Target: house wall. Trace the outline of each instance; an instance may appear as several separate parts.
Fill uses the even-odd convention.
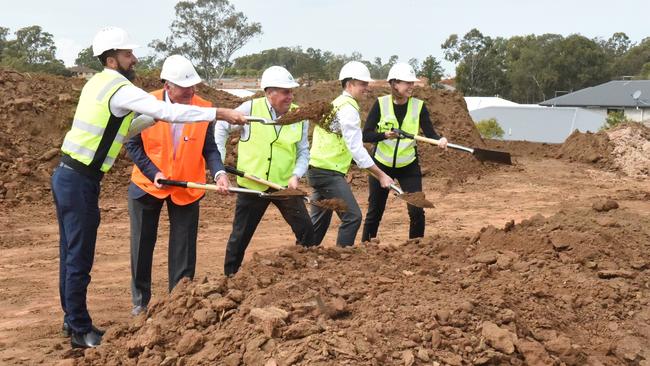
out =
[[[606,112],[600,113],[593,113],[597,110],[569,107],[514,106],[516,107],[488,107],[470,111],[470,115],[475,122],[491,118],[495,118],[505,133],[503,137],[504,140],[512,140],[554,143],[562,143],[574,130],[596,132],[604,124]]]
[[[640,108],[623,108],[625,116],[629,119],[633,121],[640,122],[645,121],[650,119],[650,108],[644,108],[638,107]],[[587,108],[589,111],[600,114],[605,118],[607,117],[607,112],[608,108]]]
[[[641,122],[650,119],[650,108],[626,108],[625,110],[625,114],[627,118],[637,122]]]

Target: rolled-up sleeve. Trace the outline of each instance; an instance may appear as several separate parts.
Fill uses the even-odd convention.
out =
[[[357,110],[347,103],[346,105],[342,106],[337,113],[340,123],[342,136],[354,160],[359,167],[363,169],[373,166],[375,164],[363,144],[362,131],[360,127],[360,116]]]
[[[309,121],[303,121],[302,136],[301,140],[297,144],[297,157],[295,166],[292,174],[300,178],[305,174],[308,168],[309,160],[310,157],[309,152],[308,134],[309,126]]]
[[[247,125],[243,127],[240,125],[233,125],[223,120],[217,120],[214,130],[214,140],[216,144],[221,157],[222,162],[224,161],[227,153],[226,148],[227,140],[231,132],[241,131],[242,135],[242,138],[246,138],[243,136],[247,130]],[[246,101],[236,108],[234,109],[241,112],[246,115],[250,115],[251,111],[252,103],[251,101]],[[242,128],[244,129],[242,132]]]

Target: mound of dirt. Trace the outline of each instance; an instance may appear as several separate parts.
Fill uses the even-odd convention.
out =
[[[642,124],[634,123],[628,123],[606,132],[613,147],[612,150],[611,163],[615,168],[630,176],[642,178],[650,176],[650,128]]]
[[[21,73],[0,68],[0,116],[5,126],[0,134],[0,203],[10,205],[21,203],[42,203],[51,201],[49,180],[60,155],[60,149],[65,133],[69,130],[81,90],[86,80],[33,73]],[[115,192],[123,196],[131,170],[131,163],[123,149],[115,165],[103,181],[103,195],[110,195]],[[235,107],[241,103],[240,99],[228,93],[200,84],[198,93],[218,106]],[[161,88],[163,84],[155,77],[137,77],[135,84],[149,91]]]
[[[488,149],[490,149],[509,152],[512,156],[519,157],[530,157],[539,159],[544,158],[553,158],[557,156],[562,145],[558,144],[543,143],[526,141],[512,141],[504,140],[486,139],[485,142]]]
[[[345,249],[288,247],[273,255],[254,255],[233,278],[220,277],[180,283],[168,298],[151,303],[148,313],[128,325],[110,327],[100,348],[85,351],[82,363],[100,365],[127,364],[320,365],[349,364],[380,365],[524,365],[619,365],[642,364],[650,359],[650,313],[647,272],[650,267],[650,219],[619,209],[599,212],[591,209],[562,211],[548,218],[538,215],[517,224],[509,221],[504,228],[486,227],[470,239],[434,237],[393,245],[371,245]]]
[[[576,130],[568,137],[561,147],[557,157],[574,161],[594,164],[601,168],[617,171],[633,177],[647,177],[650,173],[650,128],[640,123],[625,123],[612,129],[593,133],[582,133]]]

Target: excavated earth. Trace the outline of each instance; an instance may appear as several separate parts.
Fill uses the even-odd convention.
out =
[[[196,280],[181,282],[171,294],[167,294],[167,215],[163,212],[153,270],[153,299],[146,314],[130,317],[129,225],[126,192],[131,165],[125,153],[102,183],[101,212],[102,216],[88,301],[95,325],[108,329],[101,347],[90,350],[72,350],[60,331],[62,317],[58,296],[58,230],[48,179],[57,161],[58,148],[70,123],[83,81],[0,70],[0,116],[7,127],[0,132],[0,305],[0,364],[119,365],[650,365],[650,187],[648,180],[648,128],[633,123],[595,134],[573,133],[564,144],[543,144],[480,139],[460,94],[419,88],[415,94],[426,101],[438,132],[457,144],[512,152],[513,167],[478,162],[469,154],[418,144],[423,174],[424,193],[436,208],[427,209],[425,238],[408,241],[408,218],[404,200],[389,199],[377,240],[346,249],[334,247],[338,219],[334,219],[322,247],[307,249],[295,246],[292,232],[275,208],[269,208],[250,245],[241,271],[231,279],[221,276],[224,253],[233,218],[234,196],[207,195],[201,203]],[[296,103],[331,101],[341,92],[337,82],[296,89]],[[347,176],[365,215],[367,207],[367,178],[355,167]],[[243,100],[204,86],[198,92],[219,106],[235,107]],[[388,92],[385,86],[373,86],[369,96],[360,102],[364,116],[377,96]],[[136,81],[148,91],[161,87],[160,80],[150,76]],[[236,137],[231,140],[227,161],[234,162]],[[300,189],[310,191],[305,181]]]

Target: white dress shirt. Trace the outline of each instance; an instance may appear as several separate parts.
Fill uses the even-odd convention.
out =
[[[110,110],[112,114],[118,117],[122,117],[133,111],[137,113],[150,116],[158,120],[181,123],[186,122],[215,121],[217,108],[210,108],[181,104],[173,104],[158,100],[152,95],[133,85],[125,85],[117,90],[110,100]],[[119,74],[116,70],[106,69],[105,70]]]
[[[249,125],[234,125],[222,120],[218,120],[215,126],[215,140],[223,161],[225,159],[226,153],[226,142],[228,137],[231,132],[240,131],[241,140],[247,140],[250,130]],[[296,143],[297,151],[296,163],[292,174],[300,178],[305,174],[308,168],[309,160],[309,151],[308,136],[309,122],[304,120],[301,140]],[[249,100],[234,109],[243,113],[250,117],[252,110],[252,101]],[[272,119],[275,120],[277,117],[276,111],[265,97],[266,103]],[[283,126],[275,125],[276,133]]]
[[[358,167],[364,169],[375,165],[370,155],[363,144],[360,114],[351,104],[344,104],[337,112],[337,118],[340,124],[341,134],[345,143]],[[350,94],[344,91],[342,94],[347,96],[352,97]]]

